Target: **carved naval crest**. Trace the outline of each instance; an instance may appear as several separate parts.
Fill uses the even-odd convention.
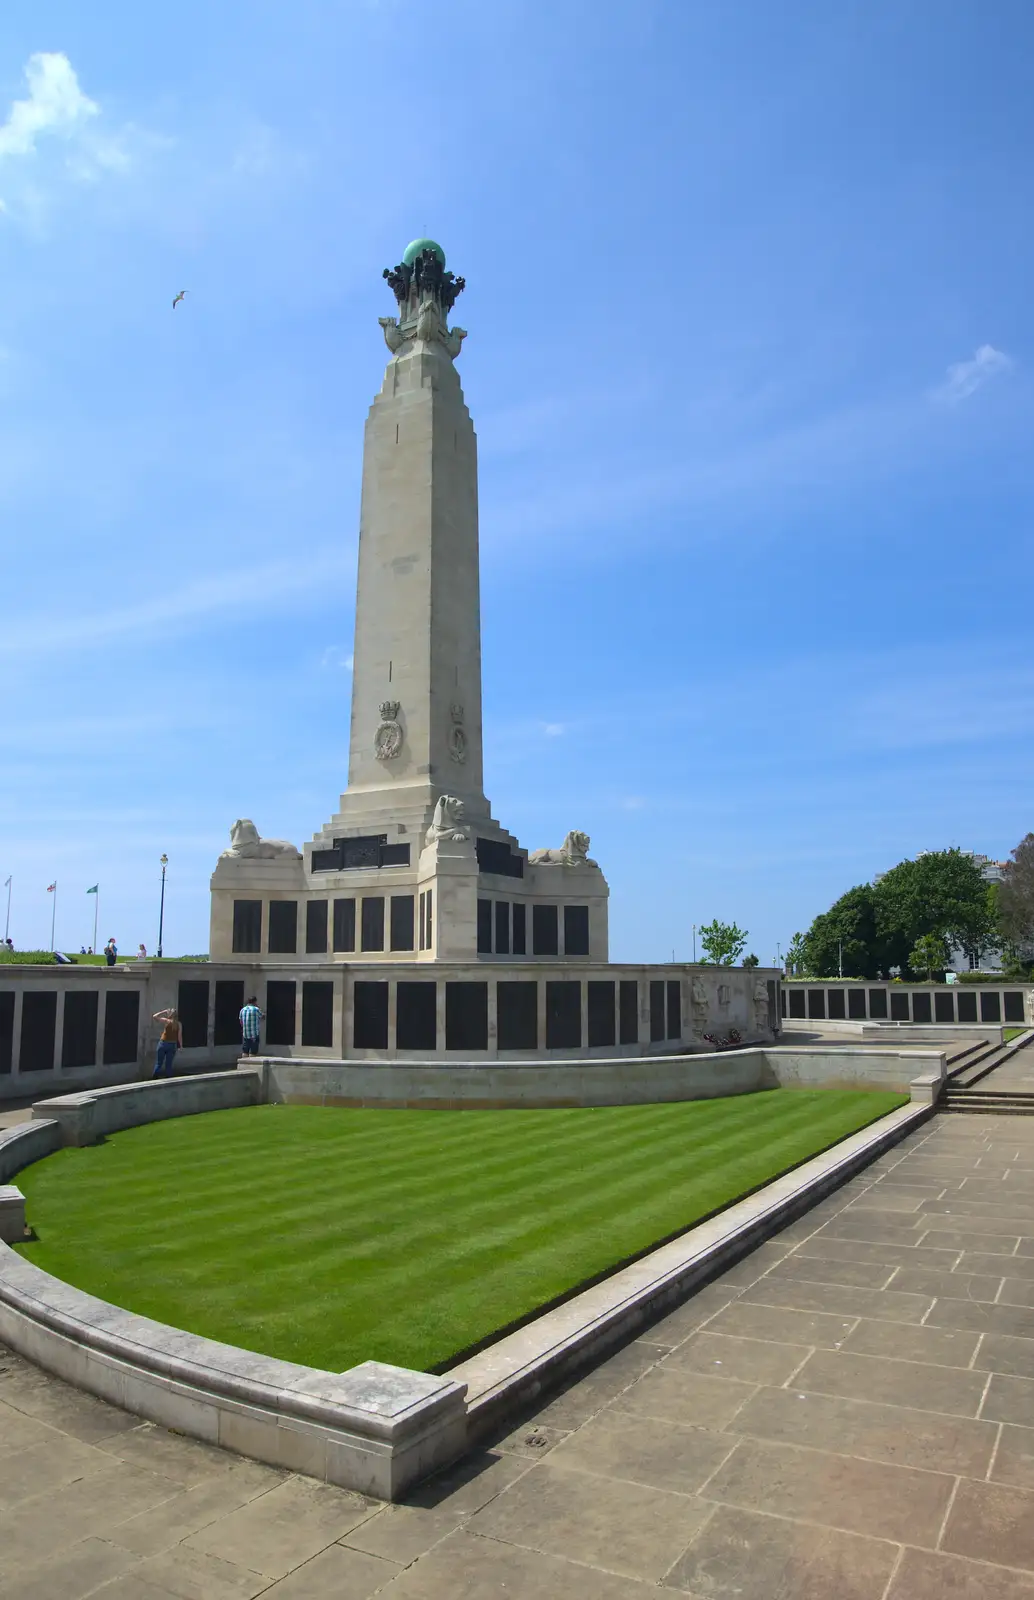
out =
[[[385,701],[380,706],[380,715],[382,720],[375,734],[374,742],[376,758],[382,761],[388,761],[398,756],[403,746],[403,730],[397,719],[401,703],[394,701]]]
[[[467,755],[467,736],[463,726],[464,708],[460,703],[453,703],[450,708],[450,713],[453,725],[450,730],[448,742],[450,758],[455,762],[461,764],[465,762]]]

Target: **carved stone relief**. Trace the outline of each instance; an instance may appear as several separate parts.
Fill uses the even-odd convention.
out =
[[[381,721],[374,738],[375,753],[378,760],[389,761],[398,756],[402,749],[404,736],[402,728],[397,719],[401,703],[394,701],[385,701],[380,706]]]

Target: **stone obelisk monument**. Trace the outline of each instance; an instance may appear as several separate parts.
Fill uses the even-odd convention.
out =
[[[476,438],[455,365],[466,333],[448,320],[465,282],[446,269],[445,253],[435,241],[419,238],[384,276],[397,302],[397,316],[379,319],[391,357],[365,425],[348,782],[335,814],[300,852],[284,842],[263,840],[249,820],[239,820],[213,877],[212,954],[301,956],[303,918],[305,954],[425,961],[479,960],[504,955],[606,960],[608,888],[581,832],[570,832],[561,847],[529,854],[492,816],[483,785],[477,465]]]

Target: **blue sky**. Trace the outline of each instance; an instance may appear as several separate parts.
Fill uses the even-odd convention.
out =
[[[101,938],[155,945],[160,853],[170,855],[166,951],[207,950],[208,875],[235,816],[252,815],[264,834],[304,841],[332,814],[345,779],[362,423],[387,359],[376,318],[394,309],[380,275],[416,234],[437,237],[469,284],[456,315],[469,332],[460,366],[480,445],[487,782],[496,815],[532,849],[582,826],[611,882],[611,951],[616,960],[688,958],[694,921],[737,919],[763,962],[844,889],[920,849],[956,844],[1002,856],[1032,827],[1034,671],[1030,648],[1034,302],[1034,108],[1029,91],[1034,15],[1024,0],[910,1],[456,0],[442,13],[397,0],[181,0],[172,13],[126,0],[9,0],[0,19],[0,528],[0,880],[13,873],[12,935],[21,947],[50,943],[49,881],[58,880],[58,943],[75,948],[93,932],[88,885],[101,882]]]

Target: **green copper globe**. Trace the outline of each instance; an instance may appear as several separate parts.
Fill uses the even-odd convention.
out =
[[[426,250],[434,251],[443,268],[447,262],[443,248],[435,241],[427,238],[421,238],[413,241],[407,246],[403,254],[402,260],[405,265],[412,266],[419,255]]]

